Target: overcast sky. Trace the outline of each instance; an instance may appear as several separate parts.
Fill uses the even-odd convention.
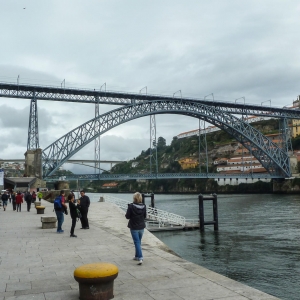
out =
[[[0,81],[16,83],[19,74],[21,83],[28,83],[60,86],[64,78],[67,87],[81,87],[97,89],[106,82],[107,90],[137,92],[146,86],[148,93],[171,95],[180,89],[183,96],[202,97],[212,93],[216,99],[230,101],[244,96],[247,103],[261,103],[270,99],[272,106],[290,105],[300,93],[300,2],[296,0],[283,1],[279,0],[191,0],[187,1],[167,0],[134,0],[81,1],[73,0],[46,1],[36,0],[10,0],[0,2],[1,45],[0,50]],[[69,131],[92,118],[95,110],[95,105],[38,101],[40,147],[44,148]],[[0,158],[23,158],[26,151],[30,100],[0,98],[0,135],[1,141]],[[149,117],[124,124],[106,133],[101,139],[101,159],[127,160],[133,158],[149,147]],[[173,137],[182,132],[198,128],[198,120],[178,115],[157,115],[157,137],[162,136],[170,143]],[[93,142],[72,157],[94,159]],[[117,106],[101,106],[99,111],[104,112]],[[74,171],[83,171],[75,167],[70,167]],[[89,173],[93,173],[93,169],[84,169]]]

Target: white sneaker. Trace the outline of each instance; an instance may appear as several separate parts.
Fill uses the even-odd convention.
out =
[[[142,265],[143,261],[144,260],[140,259],[138,265]]]
[[[135,257],[132,259],[138,261],[140,259],[137,257]]]

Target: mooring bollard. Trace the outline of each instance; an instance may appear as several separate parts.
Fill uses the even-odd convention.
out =
[[[79,284],[79,299],[84,300],[108,300],[114,298],[113,291],[113,286],[114,280],[118,275],[118,268],[114,264],[108,263],[99,263],[87,264],[79,267],[75,269],[74,274],[74,278]]]
[[[218,229],[218,213],[217,200],[217,196],[218,195],[214,194],[211,196],[207,196],[205,197],[201,194],[200,193],[198,197],[199,205],[199,215],[200,231],[204,231],[204,225],[214,225],[214,230],[217,231]],[[204,200],[212,200],[213,202],[213,221],[209,221],[205,222],[204,219]]]

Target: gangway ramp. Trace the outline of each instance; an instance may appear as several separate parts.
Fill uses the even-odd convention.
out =
[[[185,228],[186,222],[185,217],[165,211],[147,206],[147,211],[146,228],[150,231],[162,231],[177,230],[181,230]],[[127,210],[128,204],[132,203],[132,202],[125,200],[106,194],[101,195],[106,203],[107,202],[112,203],[116,205],[125,211]]]

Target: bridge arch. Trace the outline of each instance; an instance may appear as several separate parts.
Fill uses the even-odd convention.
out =
[[[291,174],[288,153],[280,148],[256,129],[249,124],[220,108],[205,105],[196,101],[177,99],[170,100],[156,100],[139,103],[122,107],[108,112],[88,121],[69,132],[60,138],[43,150],[43,178],[51,175],[66,161],[81,149],[100,135],[119,125],[135,119],[154,114],[180,114],[204,120],[222,129],[244,145],[247,149],[252,151],[253,156],[255,156],[268,171],[272,175],[279,175],[282,177],[289,177]]]

